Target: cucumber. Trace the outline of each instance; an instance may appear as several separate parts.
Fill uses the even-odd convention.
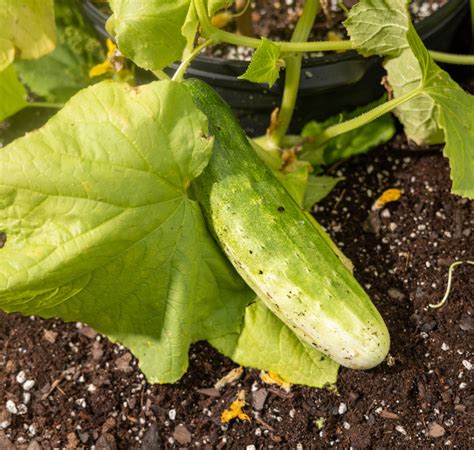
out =
[[[201,176],[192,182],[192,193],[201,206],[209,227],[219,244],[240,275],[271,311],[305,341],[344,366],[356,369],[369,369],[383,361],[389,349],[390,341],[388,330],[381,316],[365,292],[333,250],[328,242],[256,154],[229,107],[217,93],[202,81],[192,79],[184,82],[196,105],[208,117],[210,132],[214,135],[215,143],[211,160]]]

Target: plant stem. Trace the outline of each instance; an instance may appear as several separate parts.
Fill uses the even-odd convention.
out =
[[[395,98],[364,113],[354,118],[329,127],[320,135],[316,137],[313,143],[317,145],[322,145],[330,139],[369,123],[400,105],[410,100],[423,92],[423,87],[420,86],[415,89],[397,98]]]
[[[154,71],[153,69],[153,74],[160,80],[169,80],[171,79],[169,75],[165,72],[163,70],[155,69]]]
[[[437,61],[444,63],[462,65],[474,65],[474,55],[453,54],[441,52],[430,50],[429,52],[432,58]]]
[[[178,81],[178,82],[182,81],[185,73],[190,64],[203,49],[215,42],[211,39],[209,39],[204,42],[196,47],[192,51],[185,60],[183,60],[178,68],[172,78],[173,81]]]
[[[196,10],[202,30],[203,34],[209,38],[211,38],[216,42],[224,42],[235,45],[253,48],[257,48],[262,43],[260,39],[239,35],[221,30],[213,26],[207,14],[207,11],[203,0],[194,0]],[[308,42],[294,41],[288,42],[284,41],[278,42],[280,46],[282,53],[299,53],[325,51],[340,51],[349,50],[354,48],[351,41],[346,40],[344,41],[318,41]]]
[[[30,102],[25,106],[30,107],[48,108],[51,109],[59,109],[63,108],[65,104],[63,103],[58,103],[40,102]]]
[[[280,146],[282,138],[286,135],[290,124],[296,102],[298,91],[301,73],[302,54],[292,55],[286,57],[285,83],[282,100],[278,116],[278,122],[270,137],[272,144],[277,148]],[[291,42],[305,41],[309,36],[316,16],[320,9],[320,0],[306,0],[302,13],[297,23],[291,38]]]

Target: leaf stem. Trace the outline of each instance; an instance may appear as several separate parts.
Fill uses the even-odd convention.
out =
[[[474,261],[456,261],[450,265],[448,272],[448,281],[446,290],[445,294],[440,302],[436,304],[429,304],[429,307],[435,309],[442,307],[446,302],[449,296],[451,289],[452,280],[452,276],[454,268],[460,265],[465,263],[466,264],[474,265]]]
[[[153,69],[153,74],[160,80],[170,80],[171,78],[164,70],[156,69],[154,71]]]
[[[430,50],[429,53],[433,59],[439,62],[451,64],[464,65],[474,65],[474,55],[457,54],[453,54],[441,52]]]
[[[179,82],[183,80],[185,72],[191,63],[202,50],[215,42],[211,39],[208,39],[193,49],[193,50],[181,63],[172,78],[173,81],[177,81]]]
[[[270,139],[273,145],[278,148],[289,127],[294,110],[298,93],[301,72],[302,54],[290,55],[285,57],[286,66],[285,75],[285,83],[282,100],[278,116],[278,122],[271,135]],[[309,36],[316,16],[320,9],[320,0],[306,0],[302,13],[297,23],[291,38],[291,42],[305,41]]]
[[[410,100],[423,92],[423,87],[421,86],[397,98],[395,98],[376,107],[352,119],[331,126],[324,130],[322,134],[316,137],[313,143],[317,145],[322,145],[332,138],[367,124],[388,112],[389,112],[398,106]]]
[[[241,35],[225,31],[213,26],[208,16],[206,8],[203,0],[194,0],[194,3],[203,34],[216,42],[224,42],[235,45],[253,48],[257,48],[262,41],[259,39]],[[295,41],[278,41],[278,45],[280,45],[282,53],[300,53],[326,51],[341,51],[353,49],[354,47],[351,41],[347,40],[341,41],[315,41],[311,42]]]
[[[49,108],[50,109],[59,109],[63,108],[65,104],[63,103],[58,103],[40,102],[28,102],[26,106],[29,107]]]

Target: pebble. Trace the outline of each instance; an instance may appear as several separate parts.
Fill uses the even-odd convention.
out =
[[[469,316],[466,316],[462,318],[459,323],[459,327],[464,331],[473,331],[474,329],[474,318],[473,318]]]
[[[404,300],[405,296],[402,292],[395,288],[389,288],[388,290],[388,294],[392,299],[397,300]]]
[[[471,363],[467,360],[463,360],[462,363],[464,367],[468,370],[472,370],[472,363]]]
[[[27,413],[28,411],[28,409],[26,405],[24,404],[20,404],[17,406],[18,414],[19,415],[23,415]]]
[[[35,381],[30,379],[28,380],[26,380],[23,384],[23,386],[22,386],[25,391],[30,391],[35,385]]]
[[[170,420],[173,420],[173,422],[176,418],[176,409],[170,409],[168,413],[168,418],[169,416]]]
[[[263,409],[265,403],[268,396],[268,392],[265,388],[261,388],[252,394],[252,405],[255,410],[260,411]]]
[[[407,433],[403,426],[399,425],[398,424],[395,428],[398,432],[404,435],[407,435]]]
[[[32,440],[34,441],[31,441],[27,448],[27,450],[42,450],[42,447],[37,440]]]
[[[122,372],[130,372],[133,370],[130,364],[133,358],[131,354],[127,352],[120,357],[116,359],[115,364],[118,370]]]
[[[445,351],[449,350],[449,346],[445,343],[443,342],[441,346],[441,348],[444,352]]]
[[[246,450],[256,450],[256,446],[252,444],[251,445],[247,445],[246,448]]]
[[[162,446],[158,427],[157,427],[156,423],[152,423],[146,432],[143,437],[142,443],[141,450],[161,450]]]
[[[12,414],[18,414],[18,410],[15,403],[11,400],[8,400],[6,403],[6,407],[8,411]]]
[[[115,439],[113,435],[109,433],[103,433],[96,442],[96,450],[117,450],[117,445]]]
[[[24,392],[22,396],[23,400],[23,404],[27,405],[30,402],[31,398],[31,394],[28,392]]]
[[[435,422],[433,422],[428,425],[428,435],[431,437],[437,438],[441,437],[445,435],[445,430],[442,426]]]
[[[347,412],[347,405],[344,403],[340,403],[339,407],[338,408],[338,414],[341,415]]]
[[[183,425],[178,425],[175,429],[173,433],[173,437],[179,444],[184,445],[191,443],[192,439],[192,436],[188,429]]]
[[[17,383],[22,384],[26,381],[26,375],[24,371],[20,371],[16,376],[16,379]]]

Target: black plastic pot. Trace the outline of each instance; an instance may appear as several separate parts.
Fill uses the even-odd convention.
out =
[[[312,119],[324,119],[345,109],[350,109],[367,103],[381,96],[383,92],[380,82],[384,72],[378,57],[364,58],[353,51],[334,54],[304,60],[300,83],[296,117],[291,128],[298,129],[303,124]],[[268,123],[269,114],[279,103],[284,84],[284,76],[270,89],[264,86],[236,78],[245,72],[248,63],[244,61],[225,60],[221,58],[198,56],[187,71],[188,76],[202,79],[214,87],[228,102],[240,118],[243,125],[250,134],[263,132]],[[468,11],[468,0],[450,0],[430,16],[416,24],[416,29],[428,48],[441,51],[448,51],[453,43],[458,26]],[[104,38],[108,36],[104,26],[108,17],[89,0],[82,0],[83,11],[99,34]],[[138,75],[144,82],[152,76],[146,71],[139,71]],[[173,73],[177,66],[173,65],[168,70]]]

